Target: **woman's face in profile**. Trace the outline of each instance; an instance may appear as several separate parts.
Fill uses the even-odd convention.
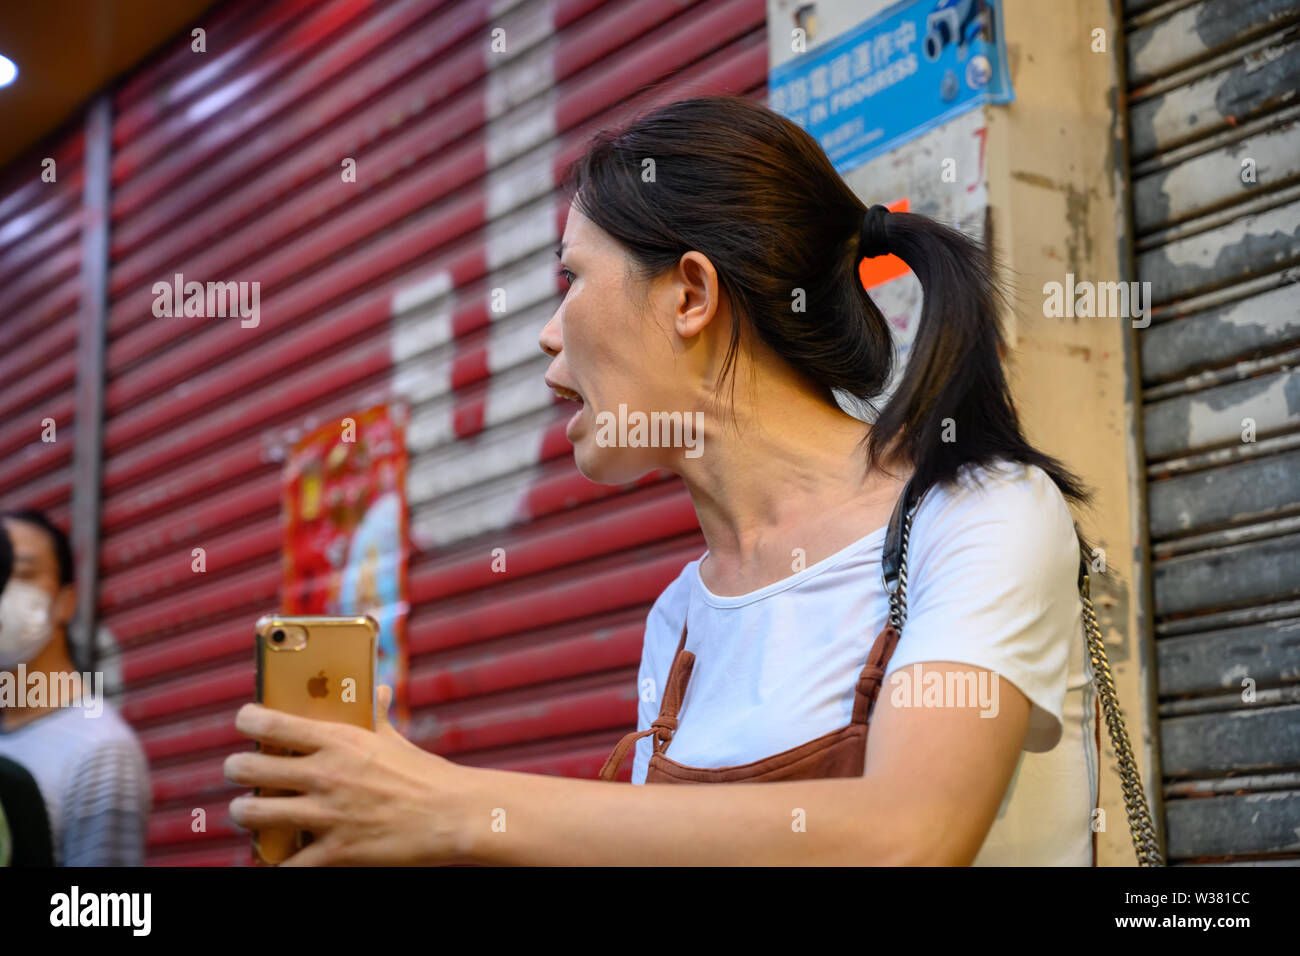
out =
[[[605,484],[626,483],[682,457],[680,448],[618,446],[620,403],[631,421],[632,413],[685,412],[692,407],[687,386],[689,362],[681,361],[685,342],[675,333],[671,315],[672,290],[669,282],[640,283],[629,273],[632,263],[623,247],[571,205],[562,241],[559,265],[568,286],[561,303],[540,334],[538,343],[554,358],[546,373],[547,383],[563,398],[579,398],[565,433],[574,446],[575,464],[588,479]]]

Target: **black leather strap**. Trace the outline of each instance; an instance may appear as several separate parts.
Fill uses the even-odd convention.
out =
[[[920,497],[914,490],[912,478],[908,479],[899,498],[890,520],[882,553],[881,571],[886,593],[893,593],[896,587],[903,557],[902,527],[903,515],[917,505]]]
[[[1079,544],[1080,558],[1080,562],[1077,577],[1077,586],[1080,593],[1083,593],[1085,578],[1089,573],[1090,569],[1089,554],[1084,550],[1083,539],[1079,529],[1078,523],[1074,521],[1074,527]]]

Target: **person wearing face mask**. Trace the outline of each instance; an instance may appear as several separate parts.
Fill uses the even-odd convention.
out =
[[[53,866],[53,856],[49,824],[39,786],[23,766],[8,758],[0,757],[0,866]],[[11,574],[13,561],[13,549],[7,534],[0,525],[0,604]],[[0,612],[0,632],[4,626],[3,614]]]
[[[13,549],[13,573],[0,598],[0,678],[17,692],[0,693],[0,758],[8,757],[25,767],[38,783],[50,824],[56,866],[107,866],[142,865],[144,836],[151,799],[146,758],[133,730],[113,707],[101,698],[102,678],[87,674],[70,680],[78,671],[69,647],[68,628],[77,604],[71,548],[66,535],[39,510],[26,509],[3,512],[0,518]],[[47,693],[37,697],[32,691],[43,680]],[[73,691],[56,693],[56,687]]]

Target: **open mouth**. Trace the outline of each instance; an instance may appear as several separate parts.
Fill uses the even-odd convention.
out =
[[[577,392],[558,385],[551,385],[552,390],[560,397],[566,400],[575,401],[581,404],[584,403],[583,397]]]
[[[578,434],[582,429],[582,423],[586,405],[585,400],[580,392],[562,385],[552,380],[547,376],[545,380],[548,387],[559,397],[563,400],[577,402],[578,408],[566,423],[565,434],[570,441],[576,442]]]
[[[585,409],[585,400],[580,393],[572,389],[557,384],[548,379],[547,384],[557,396],[568,401],[576,402],[579,406],[567,423],[565,432],[567,437],[572,441],[576,433],[576,429]]]

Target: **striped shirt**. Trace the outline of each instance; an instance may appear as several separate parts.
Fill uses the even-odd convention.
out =
[[[61,866],[138,866],[143,864],[144,839],[151,798],[147,761],[133,730],[110,703],[95,717],[79,706],[61,708],[8,732],[0,730],[0,753],[23,765],[36,781],[44,799],[51,826],[55,863]]]

